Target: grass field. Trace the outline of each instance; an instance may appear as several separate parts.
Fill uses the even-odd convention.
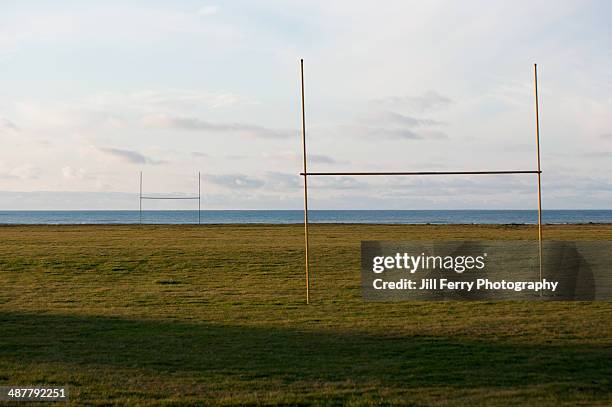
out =
[[[312,305],[304,305],[302,226],[244,226],[0,226],[0,385],[21,384],[69,385],[72,405],[282,405],[608,405],[612,404],[612,303],[530,302],[365,303],[360,295],[359,250],[360,240],[465,239],[529,239],[537,236],[533,226],[428,226],[312,225]],[[612,239],[612,225],[578,226],[546,226],[546,239]]]

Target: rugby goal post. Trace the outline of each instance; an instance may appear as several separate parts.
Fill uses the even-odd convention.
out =
[[[371,172],[364,171],[352,172],[308,172],[307,167],[307,161],[305,107],[304,74],[304,62],[301,58],[300,63],[301,89],[301,105],[302,139],[303,171],[299,174],[303,177],[304,195],[304,222],[305,262],[306,304],[310,303],[309,237],[308,196],[308,176],[437,176],[460,175],[501,175],[524,174],[537,174],[538,220],[539,274],[540,281],[542,279],[542,216],[541,193],[541,176],[540,145],[539,116],[538,88],[537,75],[537,64],[534,64],[535,127],[536,154],[537,170],[499,170],[477,171],[427,171]]]
[[[140,171],[139,176],[139,224],[142,224],[142,217],[143,205],[142,207],[143,200],[198,200],[198,224],[201,224],[201,174],[202,173],[198,172],[198,195],[196,196],[181,197],[145,196],[143,194],[143,173],[144,172]]]

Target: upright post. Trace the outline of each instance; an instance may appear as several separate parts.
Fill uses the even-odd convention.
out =
[[[306,141],[305,113],[304,90],[304,74],[303,59],[300,60],[301,82],[301,95],[302,117],[302,136],[303,158],[304,200],[304,224],[305,246],[305,268],[306,290],[306,303],[309,304],[309,244],[308,221],[308,206],[307,173],[307,164]]]
[[[139,224],[142,224],[142,171],[140,171],[139,194]]]
[[[198,172],[198,224],[201,224],[201,174],[202,173]]]
[[[538,85],[537,80],[537,64],[534,64],[534,82],[535,104],[536,132],[537,165],[538,191],[538,229],[539,251],[539,275],[541,281],[542,279],[542,216],[541,193],[541,172],[540,149],[539,119]]]

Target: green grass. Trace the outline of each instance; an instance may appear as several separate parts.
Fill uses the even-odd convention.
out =
[[[312,225],[312,305],[304,305],[303,229],[297,226],[0,226],[0,384],[70,385],[72,405],[459,405],[612,405],[612,304],[608,302],[444,302],[367,303],[360,299],[359,249],[361,240],[463,239],[531,239],[538,235],[532,226],[428,226]],[[612,225],[546,226],[545,239],[612,239]]]

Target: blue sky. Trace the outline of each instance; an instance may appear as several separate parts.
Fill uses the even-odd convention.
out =
[[[612,35],[610,24],[612,6],[606,1],[545,1],[313,2],[87,1],[3,1],[0,7],[0,137],[0,209],[137,209],[138,172],[143,170],[145,193],[190,195],[196,190],[195,173],[203,172],[204,208],[225,209],[301,208],[299,58],[305,58],[308,133],[311,171],[534,169],[535,163],[534,133],[533,62],[539,66],[544,208],[612,208]],[[398,178],[313,178],[311,194],[313,208],[451,209],[456,208],[535,208],[536,201],[535,176],[500,177]],[[150,202],[152,208],[183,208],[178,202]]]

